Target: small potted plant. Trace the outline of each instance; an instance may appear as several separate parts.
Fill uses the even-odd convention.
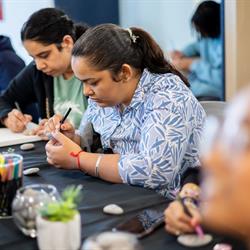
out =
[[[77,209],[77,201],[79,203],[82,186],[69,186],[63,191],[62,195],[62,199],[59,201],[47,203],[41,210],[36,220],[37,233],[38,245],[40,250],[47,250],[51,249],[56,250],[76,250],[80,248],[81,240],[81,220],[80,215]]]

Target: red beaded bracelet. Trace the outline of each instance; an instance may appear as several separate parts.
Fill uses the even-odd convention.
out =
[[[77,153],[72,152],[71,151],[70,156],[76,157],[74,158],[77,158],[77,166],[79,170],[80,168],[80,154],[86,151],[81,150]]]

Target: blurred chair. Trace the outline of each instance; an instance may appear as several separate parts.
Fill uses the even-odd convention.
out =
[[[200,101],[200,103],[204,109],[207,115],[207,116],[211,115],[216,117],[220,119],[222,119],[224,114],[224,111],[227,105],[227,103],[223,101]]]

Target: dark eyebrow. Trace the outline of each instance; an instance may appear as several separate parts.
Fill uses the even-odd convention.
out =
[[[46,51],[41,52],[35,56],[37,56],[37,57],[41,56],[46,53],[50,53],[50,50],[46,50]]]
[[[96,79],[97,78],[92,78],[82,79],[76,78],[82,82],[87,83],[89,82],[87,81],[96,80]],[[98,81],[99,79],[100,78],[97,79]]]
[[[91,78],[83,79],[81,79],[75,76],[76,78],[77,79],[81,82],[85,82],[91,80]]]

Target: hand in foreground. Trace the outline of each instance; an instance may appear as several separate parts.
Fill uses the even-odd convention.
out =
[[[72,124],[67,120],[61,125],[60,122],[62,120],[63,116],[59,114],[57,114],[48,120],[44,126],[44,131],[43,131],[45,135],[51,134],[52,132],[59,131],[61,128],[61,132],[70,139],[73,140],[75,136],[75,130]]]
[[[32,120],[32,116],[25,114],[24,114],[18,110],[17,109],[13,109],[12,111],[8,113],[8,115],[3,121],[4,125],[8,128],[13,132],[19,133],[17,132],[23,132],[26,128],[26,124]]]
[[[175,200],[175,201],[171,202],[167,208],[164,213],[165,215],[165,229],[170,233],[175,235],[179,235],[183,233],[191,233],[195,231],[195,226],[201,223],[201,217],[197,207],[187,205],[187,206],[189,210],[192,215],[192,218],[185,213],[182,205],[179,201]]]
[[[61,167],[67,169],[74,169],[78,168],[77,164],[77,160],[75,157],[71,156],[71,152],[78,153],[81,149],[81,147],[77,144],[61,133],[59,132],[52,132],[52,135],[56,141],[56,144],[54,140],[50,140],[46,145],[45,147],[47,156],[47,160],[49,164],[54,165],[59,168]]]

